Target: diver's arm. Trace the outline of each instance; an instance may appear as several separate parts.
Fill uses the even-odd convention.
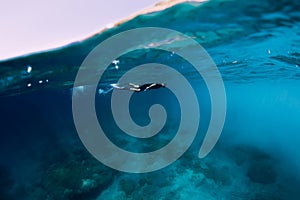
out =
[[[145,91],[146,90],[147,90],[156,85],[156,83],[152,83],[150,86],[146,87]]]

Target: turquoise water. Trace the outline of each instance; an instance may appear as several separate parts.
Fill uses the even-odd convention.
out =
[[[205,3],[184,3],[159,12],[139,16],[114,28],[62,48],[8,60],[0,61],[0,119],[1,123],[0,160],[0,199],[152,199],[241,199],[262,200],[287,199],[298,200],[300,196],[300,134],[300,84],[300,23],[299,0],[261,1],[224,1],[216,0]],[[227,112],[225,124],[221,137],[213,151],[204,160],[197,157],[200,146],[209,124],[211,103],[205,82],[186,61],[169,52],[145,49],[148,44],[141,44],[142,48],[118,58],[118,68],[112,63],[105,72],[97,88],[107,91],[126,71],[135,66],[151,62],[163,63],[176,69],[190,81],[197,95],[201,112],[201,119],[197,137],[191,147],[180,159],[164,169],[144,174],[133,174],[116,171],[105,166],[92,157],[81,143],[74,125],[72,113],[72,87],[79,67],[89,52],[102,41],[117,33],[138,27],[161,27],[177,30],[195,39],[204,47],[216,64],[224,81],[227,98]],[[135,152],[146,152],[161,148],[173,138],[180,119],[178,102],[168,90],[161,89],[142,93],[134,94],[130,106],[132,117],[137,124],[144,125],[150,122],[147,113],[150,106],[155,103],[160,103],[165,106],[168,116],[167,122],[160,134],[148,140],[132,138],[122,133],[114,121],[110,109],[111,92],[105,94],[95,94],[98,119],[112,141],[127,150]],[[168,43],[176,45],[172,38],[166,38],[170,40],[156,41],[159,46]],[[197,54],[189,53],[197,59]],[[182,47],[188,45],[182,41]],[[149,42],[153,39],[149,34]],[[83,89],[90,88],[86,84]]]

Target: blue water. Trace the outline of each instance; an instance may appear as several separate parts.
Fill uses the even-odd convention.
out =
[[[84,40],[58,49],[12,59],[0,61],[0,119],[1,123],[0,158],[0,199],[157,199],[239,199],[264,200],[285,199],[298,200],[300,196],[300,125],[299,121],[300,111],[300,2],[296,0],[262,1],[249,1],[243,0],[229,1],[214,0],[204,3],[186,3],[174,6],[162,11],[139,16],[114,28],[105,31]],[[79,67],[89,52],[102,41],[119,32],[140,27],[162,27],[179,31],[197,40],[211,56],[223,78],[227,97],[227,112],[225,124],[221,137],[213,151],[205,159],[198,159],[197,154],[209,124],[211,101],[204,81],[187,62],[168,52],[140,49],[116,59],[120,61],[117,68],[112,63],[105,72],[98,89],[108,90],[111,83],[116,83],[121,76],[132,67],[151,62],[161,63],[175,68],[189,80],[198,97],[201,114],[201,119],[197,136],[189,150],[177,161],[165,168],[154,172],[143,174],[133,174],[121,172],[111,169],[93,158],[81,143],[74,125],[72,113],[72,87]],[[142,93],[134,94],[130,105],[132,117],[138,125],[149,124],[148,110],[153,103],[160,103],[165,107],[168,114],[167,122],[160,134],[146,140],[133,138],[123,133],[114,122],[110,109],[111,91],[106,94],[95,94],[96,107],[98,119],[112,141],[126,150],[136,152],[147,152],[161,148],[171,140],[180,120],[180,110],[176,99],[166,88]],[[155,41],[163,45],[166,41]],[[90,88],[86,84],[83,89]]]

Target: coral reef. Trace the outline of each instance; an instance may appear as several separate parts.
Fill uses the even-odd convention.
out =
[[[275,165],[276,161],[270,156],[264,152],[250,147],[240,146],[223,149],[217,147],[206,159],[198,159],[195,154],[195,151],[191,149],[184,154],[179,160],[164,169],[149,173],[143,174],[134,174],[120,173],[105,166],[92,157],[82,146],[77,144],[66,152],[59,148],[60,154],[56,152],[53,155],[49,154],[50,159],[46,159],[28,185],[16,187],[5,168],[0,168],[1,199],[9,199],[12,193],[19,197],[27,196],[22,199],[73,200],[81,199],[92,200],[159,200],[184,200],[188,199],[207,200],[223,199],[242,200],[247,199],[252,200],[265,199],[263,200],[285,199],[283,186],[280,182]]]
[[[6,200],[13,199],[11,198],[10,198],[12,190],[14,185],[14,181],[10,174],[9,170],[5,167],[0,165],[0,199]]]
[[[98,200],[111,200],[115,199],[130,200],[155,200],[159,199],[164,200],[172,199],[177,200],[195,199],[202,200],[228,199],[237,200],[242,200],[246,199],[255,200],[262,199],[267,200],[284,199],[276,180],[276,170],[270,166],[274,161],[269,155],[257,149],[246,147],[232,147],[225,151],[222,149],[216,149],[211,155],[204,159],[195,159],[194,151],[188,151],[176,162],[172,165],[162,170],[146,174],[141,174],[137,175],[131,174],[121,174],[115,179],[114,183],[107,188],[103,193],[99,195]]]
[[[106,188],[110,185],[113,180],[116,171],[113,170],[103,165],[98,161],[92,157],[83,149],[76,149],[67,157],[63,160],[58,160],[54,163],[50,164],[46,169],[43,169],[44,173],[42,173],[41,177],[31,186],[32,194],[33,198],[38,199],[47,199],[51,200],[60,199],[93,199],[97,196]]]

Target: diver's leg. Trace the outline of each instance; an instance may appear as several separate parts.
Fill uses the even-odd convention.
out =
[[[129,90],[138,92],[142,91],[138,88],[129,88]]]
[[[115,89],[126,90],[128,88],[118,86],[118,84],[109,84]]]
[[[135,88],[139,88],[139,85],[133,84],[134,83],[129,83],[129,85]]]

